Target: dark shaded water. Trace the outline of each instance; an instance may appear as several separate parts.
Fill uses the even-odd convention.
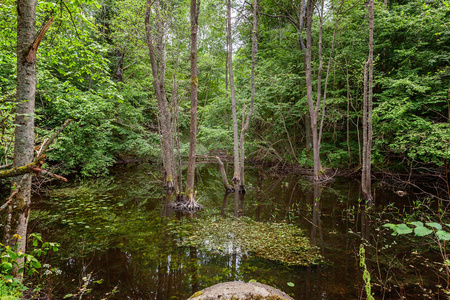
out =
[[[264,222],[288,222],[298,225],[317,247],[328,263],[322,266],[302,267],[290,267],[230,250],[218,253],[203,252],[193,247],[178,247],[177,242],[188,219],[181,222],[164,216],[165,208],[160,185],[157,181],[155,168],[148,165],[117,167],[108,178],[85,181],[51,190],[50,196],[37,199],[37,205],[33,209],[32,232],[42,232],[46,240],[59,242],[62,248],[47,262],[63,272],[57,276],[42,276],[51,288],[55,299],[60,299],[65,295],[78,293],[84,281],[91,292],[82,299],[101,299],[115,288],[117,292],[108,299],[186,299],[196,291],[220,282],[237,280],[248,281],[253,279],[279,288],[298,299],[360,299],[365,294],[358,254],[360,244],[366,240],[367,264],[372,275],[373,291],[376,299],[399,299],[402,295],[410,299],[423,299],[424,288],[437,290],[436,284],[446,285],[429,260],[443,261],[436,246],[422,242],[416,243],[407,237],[393,238],[389,230],[380,228],[382,224],[400,217],[405,212],[394,208],[381,210],[392,202],[408,204],[409,200],[387,191],[376,190],[377,208],[368,214],[358,200],[361,196],[359,183],[346,179],[339,179],[316,191],[308,180],[294,174],[282,175],[259,169],[248,170],[247,181],[250,187],[244,198],[232,196],[225,200],[219,172],[214,165],[202,165],[197,172],[197,198],[206,210],[196,215],[199,219],[206,215],[245,216]],[[313,200],[320,193],[320,201]]]

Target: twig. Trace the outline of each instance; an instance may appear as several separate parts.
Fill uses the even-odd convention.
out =
[[[61,180],[65,182],[68,182],[68,180],[64,177],[50,172],[46,170],[41,170],[41,172],[43,175],[47,175],[55,178],[59,180]]]
[[[8,199],[6,199],[6,203],[5,203],[0,207],[0,211],[1,211],[8,207],[8,205],[12,202],[14,198],[20,190],[21,188],[22,183],[28,178],[28,176],[24,176],[16,187],[14,191],[12,193]]]

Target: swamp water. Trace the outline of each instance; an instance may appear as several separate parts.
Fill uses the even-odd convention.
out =
[[[358,182],[347,179],[337,179],[320,190],[314,190],[309,180],[295,174],[282,175],[261,169],[249,169],[246,177],[248,188],[245,197],[225,197],[218,170],[215,165],[199,165],[196,176],[197,199],[204,207],[204,211],[196,214],[196,218],[234,218],[243,216],[255,221],[293,224],[302,230],[324,259],[325,263],[311,266],[291,266],[243,252],[231,244],[227,247],[210,251],[191,243],[180,248],[180,241],[194,239],[185,230],[193,220],[185,217],[165,217],[166,207],[155,167],[150,165],[130,165],[113,169],[107,178],[88,180],[53,188],[46,197],[35,199],[30,227],[32,232],[41,232],[45,240],[60,243],[60,250],[48,258],[41,274],[51,289],[55,299],[61,299],[67,294],[79,295],[83,288],[91,290],[82,299],[186,299],[197,291],[220,282],[240,280],[245,281],[255,280],[281,289],[296,299],[366,299],[358,253],[361,243],[366,244],[366,264],[371,274],[372,290],[376,299],[423,299],[425,294],[437,299],[438,284],[446,288],[446,277],[439,264],[443,261],[438,248],[431,238],[418,240],[410,236],[393,237],[390,230],[382,227],[384,223],[400,220],[405,212],[387,204],[394,201],[408,204],[409,200],[379,189],[376,195],[377,207],[368,214],[358,200],[361,196]],[[50,268],[58,268],[62,273],[53,277],[56,272]],[[315,193],[321,193],[320,201],[315,201]]]

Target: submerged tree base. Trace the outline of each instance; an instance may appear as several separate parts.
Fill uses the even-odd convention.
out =
[[[322,256],[318,252],[316,248],[311,245],[309,239],[304,236],[301,229],[289,224],[281,223],[267,223],[257,222],[245,217],[237,219],[207,218],[193,220],[192,226],[190,228],[186,238],[180,241],[179,246],[194,246],[202,250],[216,252],[233,252],[228,254],[233,254],[237,252],[244,254],[249,254],[288,265],[303,266],[315,265],[324,263]]]
[[[182,194],[178,194],[175,201],[169,204],[169,207],[173,209],[174,211],[185,212],[193,213],[194,212],[203,210],[203,206],[198,203],[195,199],[195,195],[192,197],[186,197]]]

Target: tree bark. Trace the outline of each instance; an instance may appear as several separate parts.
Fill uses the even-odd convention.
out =
[[[373,198],[371,190],[371,155],[373,139],[372,119],[373,99],[373,54],[374,32],[374,0],[369,0],[369,4],[368,8],[369,14],[369,52],[368,59],[365,65],[364,72],[364,87],[363,110],[363,151],[362,174],[362,187],[363,197],[366,202],[372,202]]]
[[[149,49],[149,53],[151,64],[154,87],[157,99],[159,112],[159,119],[161,130],[162,141],[164,161],[165,177],[165,184],[164,188],[171,192],[175,191],[176,184],[174,184],[174,164],[173,145],[171,127],[171,120],[164,86],[165,68],[165,64],[163,39],[163,26],[160,11],[160,4],[159,0],[151,1],[152,0],[147,0],[147,7],[145,17],[145,23],[147,39],[147,44]],[[153,1],[156,14],[156,20],[155,24],[157,33],[156,40],[156,46],[157,50],[155,54],[154,41],[152,30],[150,24],[150,19],[151,9]]]
[[[186,183],[186,191],[185,193],[188,200],[194,201],[194,188],[196,153],[197,118],[197,95],[198,87],[197,64],[197,43],[198,23],[198,19],[200,4],[200,0],[191,0],[190,7],[191,29],[191,97],[190,95],[191,104],[190,137],[189,153],[187,174]]]
[[[315,3],[315,0],[308,0],[306,11],[306,33],[307,35],[306,40],[305,63],[306,86],[307,90],[307,98],[311,125],[311,129],[313,149],[314,167],[314,171],[313,180],[318,182],[321,167],[320,162],[320,145],[318,139],[318,128],[317,124],[318,118],[318,114],[316,111],[319,107],[314,108],[313,98],[312,79],[312,20]]]
[[[224,165],[220,158],[217,156],[215,157],[219,165],[220,171],[221,171],[222,181],[224,185],[225,191],[226,193],[230,193],[235,191],[235,190],[228,182],[226,173]]]
[[[36,0],[22,0],[17,2],[17,82],[16,99],[17,103],[15,124],[18,124],[15,130],[14,167],[23,166],[33,161],[34,137],[34,113],[36,82],[36,67],[35,52],[40,41],[37,44],[35,50],[33,47],[35,39],[36,7]],[[17,244],[17,251],[25,252],[28,220],[31,201],[31,177],[27,174],[14,178],[14,182],[22,186],[15,196],[12,204],[8,206],[9,222],[8,227],[5,231],[4,244],[14,247]],[[13,275],[21,279],[22,275],[18,273],[18,268],[13,269]],[[23,265],[23,258],[17,261],[19,265]],[[30,60],[27,56],[32,52],[34,52]]]
[[[240,171],[239,148],[239,141],[236,108],[235,89],[233,73],[232,58],[232,47],[231,24],[231,0],[227,1],[228,29],[227,35],[228,47],[228,58],[229,74],[230,92],[232,107],[233,136],[234,146],[234,174],[232,180],[236,186],[240,181]]]
[[[244,142],[245,134],[249,127],[250,122],[253,112],[254,108],[255,90],[255,77],[256,59],[258,44],[257,38],[258,28],[257,18],[258,10],[258,0],[253,0],[253,14],[252,45],[251,68],[251,99],[250,108],[241,131],[240,136],[240,146],[241,150],[240,155],[240,190],[243,194],[245,191],[245,181],[244,176],[245,168],[244,170],[245,156],[245,151]]]

